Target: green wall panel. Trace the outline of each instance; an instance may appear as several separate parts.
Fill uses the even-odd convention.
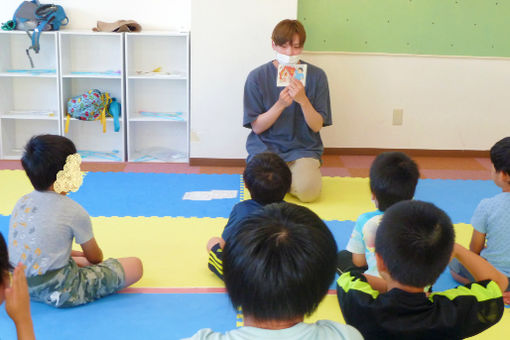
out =
[[[307,40],[304,48],[309,51],[331,51],[387,53],[476,56],[491,56],[510,57],[510,0],[325,0],[298,0],[298,17],[303,23],[307,31]]]

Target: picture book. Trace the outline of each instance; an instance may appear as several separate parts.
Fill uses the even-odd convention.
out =
[[[307,64],[289,64],[285,65],[279,64],[278,68],[277,79],[277,87],[284,87],[289,85],[291,78],[295,78],[301,81],[304,87],[306,86],[306,82]]]

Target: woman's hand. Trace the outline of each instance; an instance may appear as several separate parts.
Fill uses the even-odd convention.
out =
[[[305,92],[305,89],[302,83],[298,80],[294,78],[292,78],[289,85],[288,86],[290,97],[295,101],[300,104],[302,104],[308,99]]]
[[[280,93],[279,97],[278,104],[284,108],[285,108],[291,105],[293,101],[293,99],[290,94],[289,87],[285,87]]]

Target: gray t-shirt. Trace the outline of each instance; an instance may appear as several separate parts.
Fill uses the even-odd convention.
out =
[[[472,227],[481,233],[486,234],[486,247],[482,250],[480,255],[490,263],[497,269],[506,275],[510,277],[510,193],[503,192],[493,197],[482,200],[476,209],[471,220]]]
[[[8,247],[10,263],[14,266],[21,262],[26,266],[25,273],[27,277],[44,274],[48,271],[64,267],[68,262],[70,257],[73,239],[74,237],[77,244],[82,244],[90,240],[93,236],[91,221],[89,216],[83,207],[68,197],[51,191],[33,191],[20,199],[16,204],[10,218],[8,241]]]
[[[323,145],[319,132],[312,131],[306,123],[301,106],[294,101],[290,106],[284,109],[280,116],[270,128],[258,135],[251,131],[247,139],[246,146],[249,155],[248,161],[256,154],[266,151],[275,152],[287,162],[306,157],[320,159],[323,152]],[[266,112],[278,101],[280,93],[285,87],[276,87],[277,70],[271,61],[251,71],[246,80],[244,92],[244,111],[243,126],[251,129],[251,123],[257,119],[258,115]],[[323,126],[328,126],[332,124],[330,99],[327,78],[323,70],[306,62],[307,68],[305,92],[313,107],[323,118]]]
[[[243,327],[224,333],[214,332],[209,329],[203,329],[196,333],[193,337],[184,339],[185,340],[257,340],[262,339],[287,340],[306,340],[345,339],[362,340],[363,338],[357,329],[351,326],[340,324],[336,322],[328,320],[320,320],[313,324],[299,323],[292,327],[285,329],[277,330],[273,330],[250,327]]]

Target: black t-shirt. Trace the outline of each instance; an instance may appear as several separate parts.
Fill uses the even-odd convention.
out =
[[[495,282],[487,280],[457,287],[446,291],[434,293],[427,297],[425,293],[411,293],[395,288],[386,293],[382,294],[372,288],[362,274],[346,272],[337,280],[337,292],[339,302],[345,321],[359,330],[366,339],[459,339],[472,336],[481,332],[497,323],[503,315],[504,307],[501,290]]]

